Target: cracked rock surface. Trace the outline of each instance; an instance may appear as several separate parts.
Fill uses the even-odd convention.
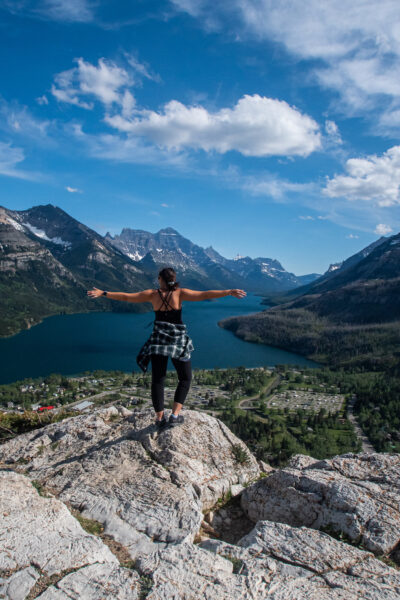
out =
[[[54,497],[42,497],[26,476],[10,471],[0,471],[0,574],[0,598],[19,600],[25,598],[38,581],[51,575],[61,574],[57,585],[40,597],[49,598],[91,598],[91,596],[64,594],[63,589],[80,590],[84,583],[88,584],[90,574],[97,592],[96,598],[137,598],[138,574],[134,571],[120,567],[118,560],[110,550],[99,538],[86,532],[72,515],[64,504]],[[121,581],[126,583],[120,596],[113,596],[108,590],[121,588]],[[70,574],[62,578],[62,572],[73,570]]]
[[[286,600],[396,600],[400,597],[400,573],[374,557],[372,553],[363,551],[334,539],[322,532],[304,527],[295,528],[282,523],[259,521],[250,533],[245,536],[235,545],[217,540],[202,541],[199,546],[221,556],[229,556],[240,564],[237,577],[242,579],[250,593],[239,598]]]
[[[286,468],[274,471],[270,476],[262,479],[245,489],[241,496],[241,505],[247,516],[254,522],[265,519],[286,523],[293,526],[305,526],[317,529],[329,527],[338,532],[343,532],[352,540],[361,541],[365,548],[377,554],[388,554],[400,543],[400,454],[386,454],[382,453],[364,454],[349,453],[327,460],[316,460],[307,456],[297,455],[293,457]]]

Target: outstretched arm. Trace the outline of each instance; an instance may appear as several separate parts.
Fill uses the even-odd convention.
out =
[[[238,289],[224,290],[213,290],[199,291],[183,288],[181,288],[181,292],[180,297],[182,301],[200,301],[202,300],[219,298],[231,295],[240,298],[246,296],[246,291]]]
[[[142,302],[150,302],[153,291],[154,290],[148,289],[140,292],[134,293],[111,292],[107,291],[106,297],[114,300],[139,303]],[[93,289],[88,291],[87,294],[89,297],[96,298],[103,295],[103,291],[99,289],[94,287]]]

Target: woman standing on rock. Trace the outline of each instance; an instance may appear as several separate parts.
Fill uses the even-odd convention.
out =
[[[86,293],[91,297],[105,296],[111,299],[136,303],[145,302],[151,302],[155,313],[153,332],[140,350],[136,360],[140,368],[146,372],[150,360],[152,367],[152,378],[151,393],[153,406],[157,416],[156,425],[159,431],[163,429],[168,425],[173,426],[184,421],[184,417],[180,413],[190,387],[192,376],[191,353],[194,349],[193,343],[187,332],[186,325],[181,321],[182,301],[199,301],[224,297],[230,295],[239,298],[246,296],[246,292],[240,289],[197,291],[185,288],[180,288],[176,278],[176,271],[172,268],[164,268],[159,272],[158,279],[160,287],[156,289],[148,289],[135,293],[108,292],[94,288]],[[178,385],[175,392],[172,412],[167,422],[164,413],[164,388],[168,359],[169,355],[178,375]]]

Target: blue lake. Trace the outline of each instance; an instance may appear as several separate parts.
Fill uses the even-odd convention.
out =
[[[105,313],[100,312],[50,316],[41,323],[12,337],[0,339],[0,383],[7,383],[28,377],[44,376],[51,373],[60,373],[68,375],[76,375],[88,370],[102,369],[141,372],[135,361],[137,353],[152,331],[152,325],[148,326],[154,319],[154,313],[137,314]],[[182,318],[186,324],[195,349],[192,355],[192,368],[204,368],[244,366],[248,367],[271,366],[280,363],[311,367],[321,366],[299,355],[269,346],[243,341],[230,332],[219,327],[216,323],[223,318],[253,313],[265,309],[266,305],[261,305],[261,297],[248,293],[245,298],[238,299],[231,296],[211,301],[183,302]],[[174,369],[170,361],[168,369]]]

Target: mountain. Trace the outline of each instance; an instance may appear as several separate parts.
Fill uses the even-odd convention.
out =
[[[348,453],[321,460],[300,454],[293,456],[286,468],[275,469],[255,457],[246,445],[220,420],[202,411],[185,410],[190,426],[178,426],[157,435],[154,431],[154,417],[148,409],[129,410],[117,405],[66,418],[8,440],[0,446],[0,538],[5,549],[0,555],[2,598],[138,600],[144,598],[163,600],[274,600],[337,600],[354,599],[395,600],[400,594],[399,551],[400,543],[399,521],[400,483],[399,455],[395,453]]]
[[[107,242],[98,234],[74,219],[61,209],[50,204],[21,211],[13,211],[0,206],[0,277],[1,299],[0,336],[11,335],[40,321],[45,317],[53,314],[83,312],[107,308],[113,310],[143,311],[140,305],[113,302],[104,298],[100,304],[87,297],[86,290],[94,286],[103,289],[138,290],[149,286],[149,277],[132,261]]]
[[[324,274],[309,281],[304,281],[302,285],[296,288],[283,293],[268,294],[262,302],[262,304],[266,304],[271,306],[281,304],[303,295],[313,293],[314,290],[318,290],[319,286],[325,281],[330,280],[351,267],[356,265],[369,255],[374,249],[384,243],[388,238],[382,236],[360,251],[343,261],[331,264]],[[305,274],[304,278],[310,277]]]
[[[385,362],[392,363],[400,345],[400,233],[381,240],[365,253],[359,253],[358,260],[352,260],[329,274],[320,278],[307,287],[307,291],[290,300],[254,315],[228,319],[218,322],[221,326],[231,330],[244,339],[275,345],[307,356],[318,361],[344,365],[349,363],[360,364],[367,363],[371,366]]]
[[[0,206],[0,249],[1,253],[0,268],[0,310],[1,314],[0,325],[0,335],[10,335],[21,329],[28,328],[42,319],[46,315],[65,312],[78,312],[88,309],[84,286],[40,241],[29,235],[29,229],[21,224],[15,211],[9,211]]]
[[[251,292],[283,291],[303,284],[305,277],[312,280],[320,275],[309,275],[298,278],[292,273],[288,273],[277,260],[268,258],[237,257],[233,259],[227,259],[221,255],[210,246],[205,249],[193,243],[173,228],[168,227],[154,234],[141,230],[136,230],[124,228],[119,235],[111,236],[108,232],[104,238],[129,257],[138,262],[141,268],[151,268],[154,275],[161,266],[172,266],[178,271],[181,284],[187,287],[217,288],[226,287],[244,288]]]
[[[138,265],[106,240],[103,236],[81,223],[56,206],[49,204],[42,206],[38,206],[22,211],[13,211],[15,220],[24,227],[26,234],[32,238],[41,242],[64,266],[72,271],[84,284],[89,286],[96,282],[100,288],[104,287],[108,289],[138,289],[148,282],[148,277]]]
[[[290,303],[291,308],[304,307],[320,316],[326,316],[335,322],[356,323],[380,323],[387,322],[400,318],[400,233],[382,241],[357,261],[349,259],[347,268],[343,266],[328,277],[320,279],[311,284],[307,294],[303,294]]]

